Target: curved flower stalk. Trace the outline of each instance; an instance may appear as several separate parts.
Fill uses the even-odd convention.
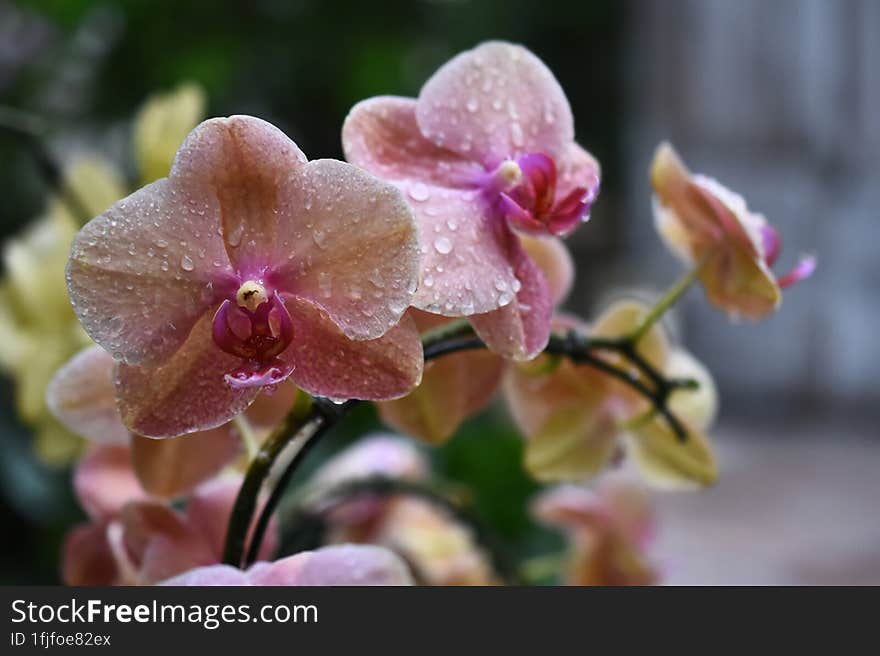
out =
[[[699,267],[698,274],[710,302],[733,317],[742,316],[755,320],[762,318],[777,308],[781,301],[781,290],[810,276],[816,268],[816,257],[804,256],[790,272],[778,278],[771,271],[778,257],[781,246],[780,236],[762,215],[749,211],[743,198],[711,178],[697,174],[691,174],[668,142],[658,147],[651,169],[651,181],[656,194],[654,206],[656,228],[670,249],[690,265]]]
[[[149,497],[140,487],[132,469],[129,450],[120,445],[97,445],[90,450],[78,465],[74,477],[74,489],[89,518],[88,522],[72,529],[65,540],[62,558],[63,580],[70,585],[148,585],[195,567],[219,563],[230,510],[241,482],[240,477],[221,478],[199,487],[187,502],[183,512],[175,510],[165,503]],[[271,556],[277,542],[273,524],[260,552],[264,558]]]
[[[99,346],[94,345],[83,350],[57,371],[48,388],[47,403],[57,420],[68,430],[99,444],[111,444],[128,447],[134,473],[145,491],[156,497],[175,498],[190,492],[195,487],[211,478],[242,455],[242,441],[250,436],[258,443],[280,422],[293,403],[296,393],[294,386],[284,382],[271,394],[261,394],[242,416],[216,428],[164,440],[147,438],[131,432],[123,425],[117,409],[113,374],[114,362],[111,356]],[[242,430],[250,431],[252,435],[242,435]]]
[[[46,214],[29,227],[22,236],[7,243],[3,253],[5,275],[0,284],[0,368],[15,379],[18,412],[21,418],[34,429],[34,444],[37,455],[48,462],[62,464],[79,454],[83,441],[59,425],[47,410],[44,399],[47,386],[55,370],[90,341],[72,312],[64,281],[64,273],[74,235],[86,220],[101,213],[127,193],[126,182],[117,167],[97,156],[86,155],[75,158],[64,170],[59,182],[60,188],[49,200]],[[171,160],[183,137],[202,117],[204,101],[201,89],[189,83],[173,93],[154,96],[147,100],[134,125],[138,169],[144,182],[167,175]]]
[[[218,427],[248,407],[263,388],[270,388],[289,378],[309,393],[337,398],[388,399],[407,394],[421,379],[422,355],[417,333],[410,319],[400,322],[416,287],[419,257],[413,214],[397,190],[351,165],[331,160],[308,161],[296,145],[275,127],[257,118],[237,116],[205,121],[192,132],[178,151],[170,175],[141,189],[86,225],[75,239],[68,268],[68,288],[76,312],[90,336],[118,360],[115,378],[120,415],[129,430],[152,437],[165,437]]]
[[[646,553],[654,535],[654,516],[652,504],[644,489],[632,480],[622,474],[607,474],[597,481],[595,491],[573,485],[562,485],[544,491],[533,501],[532,510],[537,520],[563,530],[569,540],[567,564],[563,573],[563,582],[569,585],[596,586],[635,585],[650,585],[658,582],[659,570]]]
[[[420,583],[430,585],[488,585],[498,582],[489,557],[478,543],[471,528],[452,516],[447,508],[414,493],[408,485],[428,482],[430,470],[423,456],[411,443],[392,435],[378,434],[362,438],[359,442],[336,455],[319,468],[308,485],[303,512],[319,515],[325,527],[324,543],[367,543],[386,547],[399,555],[407,562]]]
[[[510,367],[505,378],[504,390],[513,418],[527,437],[525,466],[537,479],[545,481],[573,481],[593,477],[608,466],[622,447],[650,482],[663,487],[691,487],[711,484],[717,478],[717,467],[704,431],[713,420],[717,402],[713,383],[707,371],[686,352],[671,347],[659,326],[654,325],[639,342],[637,352],[653,369],[668,379],[696,379],[699,383],[698,390],[681,389],[671,392],[669,407],[687,428],[686,440],[679,440],[668,422],[646,398],[607,373],[587,364],[579,364],[566,359],[544,363],[540,361]],[[609,308],[590,329],[574,318],[556,318],[556,327],[561,330],[575,330],[595,338],[618,338],[630,334],[648,314],[648,308],[632,301],[621,301]],[[612,351],[602,355],[605,362],[630,371],[630,376],[641,379],[646,375]]]
[[[442,444],[455,434],[462,422],[482,410],[493,398],[500,384],[506,361],[494,352],[483,350],[471,350],[445,356],[426,364],[421,384],[407,396],[397,400],[378,403],[381,420],[398,431],[426,441],[431,444]],[[553,305],[559,306],[569,294],[574,280],[574,266],[568,251],[560,240],[549,237],[521,235],[522,246],[545,275]],[[411,308],[409,312],[421,333],[442,330],[452,325],[455,320]]]
[[[418,220],[423,257],[419,288],[412,304],[420,310],[449,317],[468,317],[477,333],[496,354],[519,360],[531,359],[545,347],[549,337],[552,302],[546,277],[522,245],[520,235],[526,233],[556,238],[567,235],[586,219],[599,187],[599,168],[594,158],[574,142],[573,118],[567,99],[553,75],[541,61],[522,46],[489,41],[448,61],[425,83],[417,99],[384,96],[363,101],[352,109],[343,127],[343,146],[347,159],[388,180],[405,192]]]
[[[228,565],[218,565],[196,568],[162,582],[166,586],[404,586],[412,584],[412,577],[405,563],[397,556],[388,550],[369,545],[337,545],[300,553],[272,562],[257,562],[245,571]]]

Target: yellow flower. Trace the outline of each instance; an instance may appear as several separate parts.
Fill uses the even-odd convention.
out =
[[[52,197],[46,213],[17,238],[4,245],[3,260],[6,274],[0,284],[0,367],[14,379],[17,408],[21,419],[34,429],[36,453],[49,463],[64,463],[79,452],[80,443],[58,424],[47,411],[44,396],[49,381],[57,368],[89,341],[76,319],[67,297],[64,274],[71,241],[80,224],[72,209],[58,197]],[[98,159],[84,158],[73,163],[66,172],[64,184],[71,197],[77,198],[83,212],[98,214],[125,194],[121,177],[110,165]]]
[[[133,136],[134,140],[135,156],[139,167],[142,183],[146,184],[160,178],[167,176],[177,150],[183,140],[200,121],[204,115],[205,105],[205,94],[201,88],[193,84],[184,84],[171,92],[152,96],[142,107],[137,117]]]

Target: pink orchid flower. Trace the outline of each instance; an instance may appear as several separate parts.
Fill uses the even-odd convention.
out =
[[[74,474],[74,488],[79,500],[89,517],[89,521],[72,529],[65,540],[62,558],[63,581],[70,585],[148,585],[192,568],[220,562],[228,519],[241,482],[240,476],[219,478],[198,488],[181,512],[147,495],[140,487],[132,469],[129,450],[126,446],[104,444],[93,447],[79,463]],[[276,527],[273,523],[261,550],[262,557],[269,557],[277,544]]]
[[[659,371],[669,377],[694,378],[701,384],[698,390],[675,390],[669,400],[669,406],[688,431],[687,440],[680,441],[661,415],[645,415],[651,409],[647,400],[622,382],[587,364],[576,364],[564,358],[545,367],[540,361],[510,367],[505,374],[504,391],[512,416],[526,437],[525,466],[538,480],[555,482],[581,480],[597,476],[623,450],[649,482],[661,488],[691,488],[712,484],[717,479],[717,465],[704,432],[713,421],[717,405],[715,386],[707,370],[684,350],[671,347],[660,326],[655,324],[639,342],[639,353]],[[632,301],[619,301],[603,313],[592,328],[574,317],[557,317],[553,324],[558,331],[578,330],[598,337],[613,338],[629,334],[649,311],[645,305]],[[622,359],[611,354],[602,356],[617,367],[627,366]],[[631,374],[638,377],[642,374],[633,368]]]
[[[407,194],[418,221],[423,258],[419,288],[413,301],[415,308],[449,317],[469,317],[476,331],[495,352],[512,359],[531,359],[547,344],[552,304],[546,277],[521,245],[521,233],[558,237],[567,235],[588,216],[599,187],[599,168],[594,158],[574,142],[573,118],[567,99],[553,75],[537,57],[521,46],[489,41],[448,61],[425,83],[417,99],[381,96],[358,103],[351,111],[343,127],[343,147],[348,160],[395,184]]]
[[[659,572],[647,555],[647,549],[654,535],[654,514],[652,505],[644,489],[623,474],[608,474],[598,481],[595,491],[572,485],[561,485],[545,491],[535,500],[532,510],[538,520],[564,530],[569,540],[569,560],[564,576],[567,585],[595,586],[632,585],[650,585],[657,582]]]
[[[97,345],[85,348],[55,373],[47,391],[47,404],[54,416],[69,430],[98,444],[112,444],[130,449],[130,458],[137,480],[146,492],[156,497],[173,498],[185,494],[215,475],[242,455],[242,443],[238,427],[232,421],[215,428],[163,440],[148,438],[129,431],[122,423],[116,404],[116,392],[113,382],[114,359]],[[264,436],[279,423],[292,405],[297,390],[288,382],[282,382],[272,394],[260,394],[243,415],[257,438]]]
[[[493,398],[501,382],[506,361],[495,353],[484,350],[470,350],[445,356],[427,363],[421,384],[404,398],[377,403],[381,420],[396,430],[435,445],[444,443],[455,434],[462,422],[481,411]],[[562,242],[556,238],[521,235],[521,244],[545,275],[554,307],[560,305],[570,292],[574,278],[574,266],[570,255]],[[441,327],[450,322],[449,318],[410,308],[409,313],[422,333]]]
[[[671,249],[690,265],[700,266],[699,276],[710,302],[734,317],[741,315],[754,320],[760,319],[778,307],[781,301],[781,290],[810,276],[816,268],[816,258],[805,255],[790,272],[777,279],[772,270],[781,249],[781,237],[762,215],[749,211],[743,198],[709,177],[690,173],[670,144],[664,143],[658,147],[651,169],[651,181],[655,191],[655,221],[658,231]]]
[[[205,121],[192,132],[178,151],[169,177],[147,185],[87,224],[75,238],[68,267],[68,289],[76,312],[86,331],[118,361],[115,379],[122,423],[138,434],[163,438],[218,427],[249,406],[261,390],[289,378],[307,392],[336,398],[387,399],[405,395],[421,379],[422,359],[418,335],[410,320],[400,322],[418,284],[419,252],[413,214],[398,190],[354,166],[333,160],[308,161],[298,147],[277,128],[255,117],[235,116]]]
[[[404,494],[376,495],[366,491],[340,501],[331,497],[329,502],[321,496],[348,483],[380,477],[412,482],[424,481],[428,478],[429,468],[423,456],[411,443],[397,436],[381,434],[365,438],[332,458],[317,471],[312,481],[313,491],[307,503],[324,517],[328,527],[326,541],[332,543],[367,543],[385,547],[400,555],[409,565],[418,581],[430,585],[487,585],[498,583],[488,556],[479,546],[470,528],[455,520],[449,513],[426,500]]]
[[[271,562],[257,562],[245,571],[226,565],[218,565],[196,568],[162,582],[163,586],[401,586],[412,585],[412,577],[405,563],[397,556],[388,550],[369,545],[338,545],[300,553]]]

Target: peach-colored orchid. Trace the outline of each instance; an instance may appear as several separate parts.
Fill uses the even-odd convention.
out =
[[[218,565],[196,568],[162,582],[166,586],[401,586],[412,585],[412,577],[405,563],[396,555],[386,549],[370,545],[351,545],[345,544],[325,547],[312,551],[301,552],[272,562],[258,562],[244,571],[228,565]]]
[[[115,378],[122,423],[135,432],[153,437],[173,436],[220,426],[249,406],[263,387],[275,385],[289,377],[306,392],[338,398],[387,399],[402,396],[418,383],[423,365],[417,332],[409,319],[399,324],[416,288],[419,262],[416,228],[411,211],[398,190],[349,164],[332,160],[308,161],[298,147],[276,127],[250,116],[206,120],[189,135],[177,154],[169,176],[142,188],[87,224],[75,238],[68,267],[68,288],[75,310],[86,331],[118,361]]]
[[[377,477],[412,482],[425,481],[428,477],[429,469],[422,455],[411,443],[399,437],[380,434],[365,438],[332,458],[317,471],[312,483],[314,489],[308,504],[322,513],[328,524],[327,541],[333,543],[367,543],[383,546],[401,555],[410,566],[418,580],[428,585],[487,585],[497,582],[488,557],[478,545],[470,528],[457,521],[446,511],[424,499],[404,494],[377,495],[364,491],[338,502],[331,497],[331,505],[325,508],[322,494],[350,483]]]
[[[520,233],[557,237],[567,235],[587,216],[599,189],[599,168],[594,158],[574,142],[573,118],[567,99],[553,75],[537,57],[521,46],[491,41],[455,57],[440,68],[424,85],[417,99],[381,96],[358,103],[351,111],[343,127],[343,144],[347,159],[394,183],[407,194],[419,225],[423,258],[419,289],[412,303],[417,309],[450,317],[466,316],[492,350],[506,357],[520,360],[533,358],[547,344],[552,303],[545,275],[521,244]]]
[[[639,342],[638,353],[666,377],[695,378],[701,384],[698,390],[675,390],[669,400],[670,408],[688,429],[687,439],[680,441],[662,416],[649,414],[650,402],[620,381],[588,364],[576,364],[565,358],[547,367],[526,364],[510,367],[505,378],[504,389],[513,418],[527,437],[525,466],[537,479],[547,481],[574,481],[594,476],[611,463],[622,446],[650,482],[663,487],[688,487],[711,484],[717,476],[717,467],[704,431],[713,420],[717,401],[713,382],[705,368],[683,350],[671,348],[660,327],[655,324]],[[561,331],[573,329],[583,331],[597,337],[613,338],[629,334],[648,313],[648,308],[634,301],[621,301],[610,307],[590,329],[574,318],[557,318],[554,326]],[[608,354],[607,359],[616,366],[625,366],[621,358]]]
[[[463,421],[479,412],[492,400],[501,381],[505,360],[493,352],[484,350],[470,350],[445,356],[427,363],[421,384],[406,397],[377,404],[381,419],[392,428],[435,445],[443,443],[453,436]],[[556,238],[521,235],[521,244],[545,275],[554,306],[558,306],[570,292],[574,278],[574,266],[570,255],[562,242]],[[411,308],[409,313],[422,333],[447,325],[451,319]]]
[[[555,526],[566,532],[569,541],[568,562],[564,575],[564,582],[569,585],[596,586],[631,585],[650,585],[656,583],[659,573],[646,552],[654,533],[653,507],[644,489],[624,475],[608,473],[599,480],[594,491],[572,485],[561,485],[545,491],[533,503],[533,513],[539,521]]]
[[[198,485],[214,476],[242,454],[241,423],[229,422],[216,428],[162,440],[147,438],[131,432],[123,425],[117,410],[113,374],[114,362],[111,356],[99,346],[94,345],[81,351],[58,371],[50,383],[47,393],[47,403],[54,416],[69,430],[96,443],[128,446],[134,471],[141,486],[152,495],[164,498],[174,498],[189,492]],[[259,439],[278,424],[293,404],[296,390],[289,382],[282,382],[272,394],[261,393],[242,416]]]
[[[658,147],[651,169],[651,181],[656,195],[654,207],[657,230],[671,249],[690,265],[699,267],[699,276],[710,302],[732,316],[743,316],[756,320],[775,310],[781,302],[781,290],[811,275],[816,267],[815,257],[805,256],[787,275],[777,278],[771,270],[777,259],[781,248],[781,237],[762,215],[749,211],[743,198],[709,177],[690,173],[670,144],[664,143]]]
[[[129,450],[126,446],[104,444],[92,447],[75,469],[74,487],[81,504],[89,516],[89,521],[72,529],[65,540],[62,559],[63,580],[69,585],[149,585],[195,567],[220,563],[228,519],[241,482],[241,477],[223,477],[197,488],[181,513],[165,503],[151,498],[141,489],[132,469]],[[271,556],[277,542],[274,523],[261,551],[262,558]]]

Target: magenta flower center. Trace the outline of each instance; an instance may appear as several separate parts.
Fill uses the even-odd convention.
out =
[[[561,236],[569,233],[587,216],[593,198],[586,187],[577,187],[561,198],[557,198],[557,168],[553,159],[542,153],[530,153],[514,159],[503,160],[487,177],[484,186],[497,208],[499,213],[517,228],[532,233]]]
[[[213,338],[218,347],[226,352],[248,360],[255,364],[269,364],[288,347],[293,337],[293,324],[288,312],[276,291],[270,293],[260,281],[248,280],[239,287],[234,301],[228,299],[224,301],[217,311],[213,319]]]

